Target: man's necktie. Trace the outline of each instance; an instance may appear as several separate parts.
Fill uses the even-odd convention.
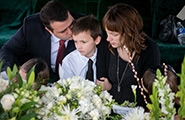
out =
[[[89,81],[94,81],[94,75],[92,65],[93,65],[93,61],[90,59],[89,58],[88,65],[88,70],[86,74],[86,79],[91,80]]]
[[[60,40],[60,45],[58,51],[56,61],[56,65],[55,70],[58,74],[58,69],[59,63],[62,63],[63,55],[64,57],[65,45],[65,40]]]

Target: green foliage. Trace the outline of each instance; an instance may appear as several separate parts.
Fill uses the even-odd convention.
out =
[[[156,73],[156,78],[153,84],[152,89],[152,95],[150,95],[150,98],[152,103],[147,105],[148,109],[151,111],[150,116],[152,120],[158,120],[162,118],[166,118],[164,119],[169,120],[175,116],[176,111],[174,107],[174,97],[175,93],[172,92],[168,83],[167,85],[166,82],[167,77],[162,76],[162,75],[159,69],[158,69]]]
[[[12,96],[15,101],[14,103],[13,101],[11,108],[7,110],[3,110],[2,104],[0,104],[0,119],[3,120],[8,120],[6,119],[15,120],[35,120],[37,114],[35,113],[38,108],[35,106],[37,105],[40,98],[40,94],[44,93],[42,92],[37,93],[32,87],[32,85],[35,79],[35,74],[34,72],[35,66],[31,69],[28,75],[28,81],[23,82],[23,81],[18,71],[18,69],[16,65],[14,65],[12,71],[10,67],[7,68],[7,75],[9,79],[9,85],[6,90],[1,93],[0,94],[0,99],[4,96],[8,94]],[[2,66],[2,61],[0,64],[0,70]]]
[[[150,99],[152,103],[153,104],[147,104],[147,108],[151,111],[150,115],[152,120],[155,120],[153,119],[158,120],[159,120],[160,109],[159,106],[159,99],[157,95],[158,94],[158,90],[157,90],[155,85],[153,83],[152,89],[152,93],[154,94],[150,95]],[[158,74],[160,75],[160,71]]]
[[[176,94],[176,97],[180,97],[180,107],[178,111],[178,115],[180,115],[180,120],[183,120],[181,119],[185,118],[185,56],[181,67],[181,74],[178,74],[179,78],[180,76],[180,81],[179,90]]]
[[[35,79],[35,71],[34,73],[35,67],[36,66],[35,64],[29,72],[27,76],[28,83],[28,87],[31,87]]]
[[[3,62],[4,61],[0,59],[1,63],[0,61],[0,72],[2,67]]]

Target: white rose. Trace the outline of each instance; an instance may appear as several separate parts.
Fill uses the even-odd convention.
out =
[[[7,94],[3,96],[1,100],[1,102],[2,106],[5,111],[8,110],[10,110],[12,107],[12,105],[15,101],[14,97],[12,96],[14,95],[8,94]]]
[[[102,103],[101,98],[97,95],[96,94],[94,95],[93,96],[92,100],[95,105],[98,109],[101,109],[102,105]]]
[[[112,97],[114,96],[109,95],[111,94],[106,91],[102,91],[100,95],[101,98],[106,99],[110,102],[112,101]]]
[[[0,93],[6,90],[8,86],[9,82],[10,81],[6,80],[0,78]]]
[[[98,120],[99,118],[99,114],[98,109],[95,109],[93,110],[89,113],[93,120]]]

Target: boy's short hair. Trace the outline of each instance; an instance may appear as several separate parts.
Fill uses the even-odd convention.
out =
[[[94,40],[99,36],[101,35],[101,27],[99,22],[96,17],[93,16],[93,15],[90,15],[82,17],[75,21],[74,22],[72,30],[72,34],[74,35],[78,35],[78,34],[83,32],[87,32],[89,31],[91,36]]]
[[[24,71],[27,75],[35,64],[35,71],[34,69],[35,75],[35,80],[45,80],[43,81],[39,81],[44,83],[42,84],[47,84],[47,80],[49,79],[49,69],[47,64],[43,59],[39,58],[33,58],[29,60],[23,64],[20,68],[20,69],[24,70]]]

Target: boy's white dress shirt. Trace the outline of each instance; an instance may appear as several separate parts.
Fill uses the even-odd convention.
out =
[[[60,79],[64,79],[71,78],[74,76],[79,76],[83,78],[85,78],[87,70],[88,70],[88,60],[91,59],[93,62],[94,79],[95,84],[96,82],[96,64],[95,66],[96,62],[97,52],[97,47],[94,54],[91,58],[89,58],[88,58],[84,56],[82,56],[78,50],[75,50],[67,55],[63,60],[62,63],[62,67],[59,67],[59,73]]]

